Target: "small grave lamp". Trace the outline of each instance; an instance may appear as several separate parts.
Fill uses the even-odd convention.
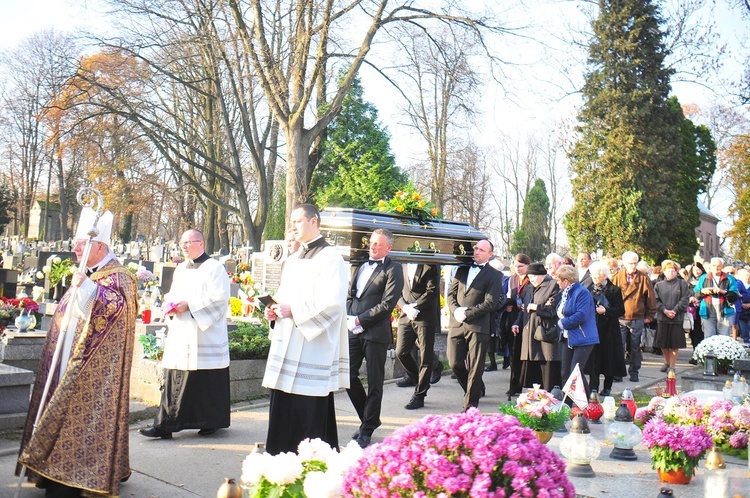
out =
[[[713,350],[707,352],[704,356],[704,375],[709,376],[717,376],[717,358]]]
[[[609,441],[613,443],[614,447],[609,456],[614,459],[623,460],[637,460],[637,456],[632,448],[642,440],[642,431],[633,422],[633,418],[626,404],[622,403],[616,411],[614,422],[609,427],[607,431],[607,437]]]
[[[676,382],[676,378],[675,371],[670,368],[667,376],[666,383],[666,392],[669,397],[677,395]]]
[[[600,401],[600,399],[596,390],[593,390],[589,398],[589,402],[587,406],[583,411],[586,418],[592,423],[601,423],[600,419],[604,413],[604,409]]]
[[[705,466],[708,470],[704,484],[704,498],[728,498],[728,475],[724,459],[721,454],[713,447],[707,455]]]
[[[590,433],[590,429],[586,420],[582,414],[578,414],[573,420],[569,428],[569,434],[562,439],[560,446],[560,450],[567,460],[566,471],[567,474],[575,477],[594,477],[595,473],[591,466],[591,461],[597,458],[600,453],[600,445]]]
[[[630,411],[632,417],[634,418],[637,408],[637,406],[634,400],[634,397],[631,390],[627,388],[625,388],[622,393],[621,398],[621,403],[625,403]]]

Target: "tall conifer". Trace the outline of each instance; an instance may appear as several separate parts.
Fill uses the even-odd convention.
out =
[[[564,220],[571,246],[592,250],[598,248],[616,255],[628,249],[653,258],[668,255],[670,248],[670,240],[675,232],[675,219],[681,215],[672,197],[673,188],[678,182],[682,157],[680,130],[682,119],[669,105],[670,79],[672,71],[663,64],[667,53],[660,27],[662,20],[657,6],[650,0],[599,0],[599,17],[593,23],[594,36],[589,49],[589,70],[583,90],[584,104],[578,115],[580,137],[570,153],[573,174],[574,206]]]

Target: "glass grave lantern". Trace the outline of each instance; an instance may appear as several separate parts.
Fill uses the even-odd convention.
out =
[[[609,456],[614,459],[623,460],[637,460],[637,456],[632,448],[642,440],[642,431],[634,424],[632,415],[626,404],[622,403],[616,411],[614,422],[609,425],[607,432],[607,437],[614,447]]]
[[[567,460],[566,473],[571,476],[578,477],[595,477],[595,473],[591,465],[591,461],[597,458],[600,453],[600,445],[590,433],[590,429],[585,417],[579,413],[572,421],[569,428],[569,434],[564,437],[560,445],[560,450]]]

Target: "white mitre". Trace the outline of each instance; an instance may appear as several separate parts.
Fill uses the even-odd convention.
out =
[[[96,224],[99,234],[91,240],[98,241],[111,247],[111,236],[114,214],[110,211],[105,211],[101,216]],[[83,207],[78,223],[77,230],[74,239],[89,239],[88,233],[94,224],[96,217],[95,211],[90,207]]]

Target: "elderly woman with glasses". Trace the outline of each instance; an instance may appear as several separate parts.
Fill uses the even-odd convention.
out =
[[[562,380],[566,381],[577,363],[582,371],[599,340],[596,322],[596,313],[593,299],[589,291],[579,283],[578,271],[570,265],[563,265],[557,270],[556,277],[562,293],[557,309],[558,323],[563,332],[561,341],[564,346],[562,356]],[[583,380],[588,392],[588,387],[584,376]]]

